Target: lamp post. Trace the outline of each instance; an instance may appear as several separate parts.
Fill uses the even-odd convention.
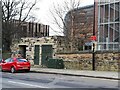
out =
[[[95,34],[95,9],[96,3],[95,5],[95,0],[94,1],[94,12],[93,21],[94,19],[93,24],[93,41],[94,39],[93,44],[92,59],[92,70],[95,71],[95,41],[94,43],[95,39],[96,39]]]

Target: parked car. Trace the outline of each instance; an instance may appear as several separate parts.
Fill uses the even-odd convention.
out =
[[[9,72],[13,73],[20,70],[24,70],[28,72],[30,71],[30,62],[28,60],[21,58],[9,58],[5,60],[2,60],[0,64],[2,72],[3,71],[11,71]]]

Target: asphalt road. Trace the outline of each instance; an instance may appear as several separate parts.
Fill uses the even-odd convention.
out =
[[[104,90],[101,88],[113,88],[112,90],[115,88],[118,88],[118,81],[116,80],[103,79],[97,78],[82,77],[74,76],[68,76],[52,74],[37,73],[31,72],[28,73],[24,72],[19,72],[14,74],[7,72],[2,72],[2,88],[47,88],[45,89],[54,88],[98,88],[102,90]]]

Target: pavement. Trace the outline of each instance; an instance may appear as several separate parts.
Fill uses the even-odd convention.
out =
[[[109,79],[120,80],[119,76],[120,72],[108,71],[97,71],[83,70],[77,70],[63,69],[59,69],[45,68],[31,68],[31,72],[43,73],[50,74],[58,74],[63,75],[76,76],[87,77],[98,78]]]

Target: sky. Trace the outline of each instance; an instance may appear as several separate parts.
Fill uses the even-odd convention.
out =
[[[36,22],[38,22],[46,25],[50,25],[50,27],[54,28],[57,28],[54,30],[60,30],[56,27],[54,27],[56,26],[52,24],[51,21],[50,10],[53,5],[53,3],[56,4],[57,3],[61,4],[64,0],[39,0],[39,3],[38,1],[37,6],[39,9],[33,12],[33,14],[36,18]],[[83,6],[94,4],[94,0],[80,0],[80,4],[81,8]],[[50,36],[55,35],[60,35],[54,31],[50,28]]]

